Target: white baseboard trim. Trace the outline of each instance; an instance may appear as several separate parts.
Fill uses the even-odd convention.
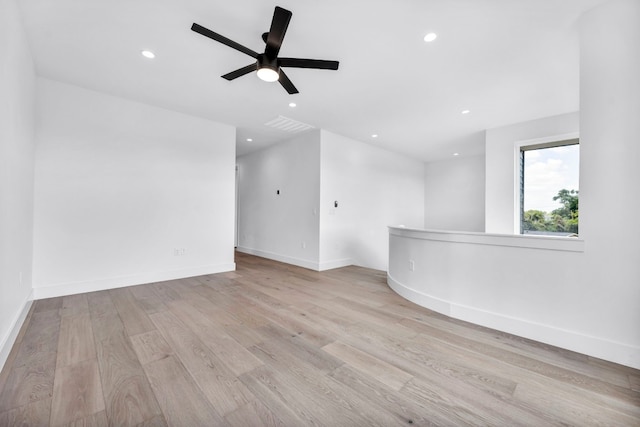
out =
[[[335,260],[327,261],[319,263],[319,271],[324,271],[348,266],[353,265],[353,260],[351,259],[339,259]]]
[[[281,262],[305,268],[316,271],[320,271],[320,267],[318,262],[302,259],[256,249],[238,246],[236,249],[237,251]]]
[[[252,248],[238,246],[236,249],[240,252],[246,253],[281,262],[298,266],[316,271],[324,271],[353,265],[353,259],[340,259],[323,262],[321,263],[288,256]]]
[[[226,264],[221,264],[200,266],[181,269],[147,273],[127,276],[112,277],[108,278],[77,282],[63,283],[50,285],[34,286],[33,292],[33,296],[36,300],[40,299],[64,296],[87,292],[91,292],[137,285],[203,275],[226,272],[235,270],[235,263],[230,263]]]
[[[640,370],[640,346],[635,346],[560,328],[552,326],[459,304],[423,293],[400,283],[387,274],[387,282],[390,288],[404,298],[421,306],[456,319],[465,321],[522,337],[609,361],[631,367]]]
[[[20,309],[16,314],[11,324],[9,329],[0,342],[0,371],[2,370],[5,364],[22,326],[28,314],[33,302],[32,298],[27,298]]]

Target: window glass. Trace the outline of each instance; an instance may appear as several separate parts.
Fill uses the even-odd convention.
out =
[[[537,146],[521,147],[521,233],[528,234],[569,236],[578,234],[579,214],[578,204],[579,192],[579,146],[576,140],[571,140]]]

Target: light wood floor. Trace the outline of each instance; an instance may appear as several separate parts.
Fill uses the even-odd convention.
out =
[[[546,425],[640,425],[640,371],[613,364],[447,318],[403,300],[387,287],[384,272],[352,267],[320,273],[237,253],[237,272],[227,273],[36,301],[0,377],[0,426],[27,425],[146,425],[202,426],[319,425],[346,426],[441,425],[541,426]]]

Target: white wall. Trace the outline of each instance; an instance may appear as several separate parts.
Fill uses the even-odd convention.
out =
[[[640,364],[640,228],[637,223],[640,210],[640,119],[640,47],[640,2],[635,0],[610,1],[584,15],[580,23],[581,47],[580,111],[581,116],[580,181],[580,234],[586,244],[583,284],[584,290],[576,304],[585,314],[585,327],[595,335],[606,335],[617,341],[635,345],[638,350],[638,368]]]
[[[34,121],[35,113],[35,74],[33,62],[16,4],[13,0],[0,0],[0,365],[1,369],[15,340],[17,333],[30,306],[32,255],[33,221]]]
[[[504,127],[487,130],[486,135],[486,171],[485,216],[485,232],[490,233],[496,233],[513,234],[520,222],[515,218],[520,213],[516,210],[517,202],[517,151],[516,144],[522,142],[529,141],[533,142],[541,139],[562,140],[568,135],[575,135],[579,132],[580,117],[578,112],[551,117],[539,119]]]
[[[464,231],[484,231],[485,225],[485,156],[458,157],[441,161],[425,163],[425,185],[424,228],[429,229]]]
[[[420,161],[322,130],[321,143],[320,236],[320,264],[322,269],[352,264],[386,271],[388,263],[388,226],[401,224],[411,227],[421,227],[424,220],[424,164]],[[333,206],[337,200],[338,208]]]
[[[423,163],[403,156],[322,130],[314,130],[268,148],[238,157],[239,197],[238,212],[239,250],[245,252],[316,270],[324,270],[352,264],[385,270],[388,262],[388,248],[387,225],[402,224],[409,226],[421,226],[423,222],[424,194]]]
[[[235,157],[235,129],[229,126],[39,78],[36,144],[34,237],[34,293],[37,298],[231,270],[235,267],[233,257]],[[175,249],[184,249],[184,255],[176,256]]]
[[[318,269],[319,251],[319,218],[318,214],[320,195],[320,131],[314,130],[296,136],[289,140],[238,158],[238,217],[239,239],[238,250],[312,269]]]

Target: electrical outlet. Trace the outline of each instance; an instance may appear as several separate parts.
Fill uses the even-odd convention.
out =
[[[415,271],[415,264],[414,260],[409,260],[409,270],[411,271]]]
[[[306,243],[304,240],[301,244],[301,246],[304,250],[306,247]]]
[[[174,256],[184,256],[186,253],[186,249],[184,248],[175,248],[174,251]]]

